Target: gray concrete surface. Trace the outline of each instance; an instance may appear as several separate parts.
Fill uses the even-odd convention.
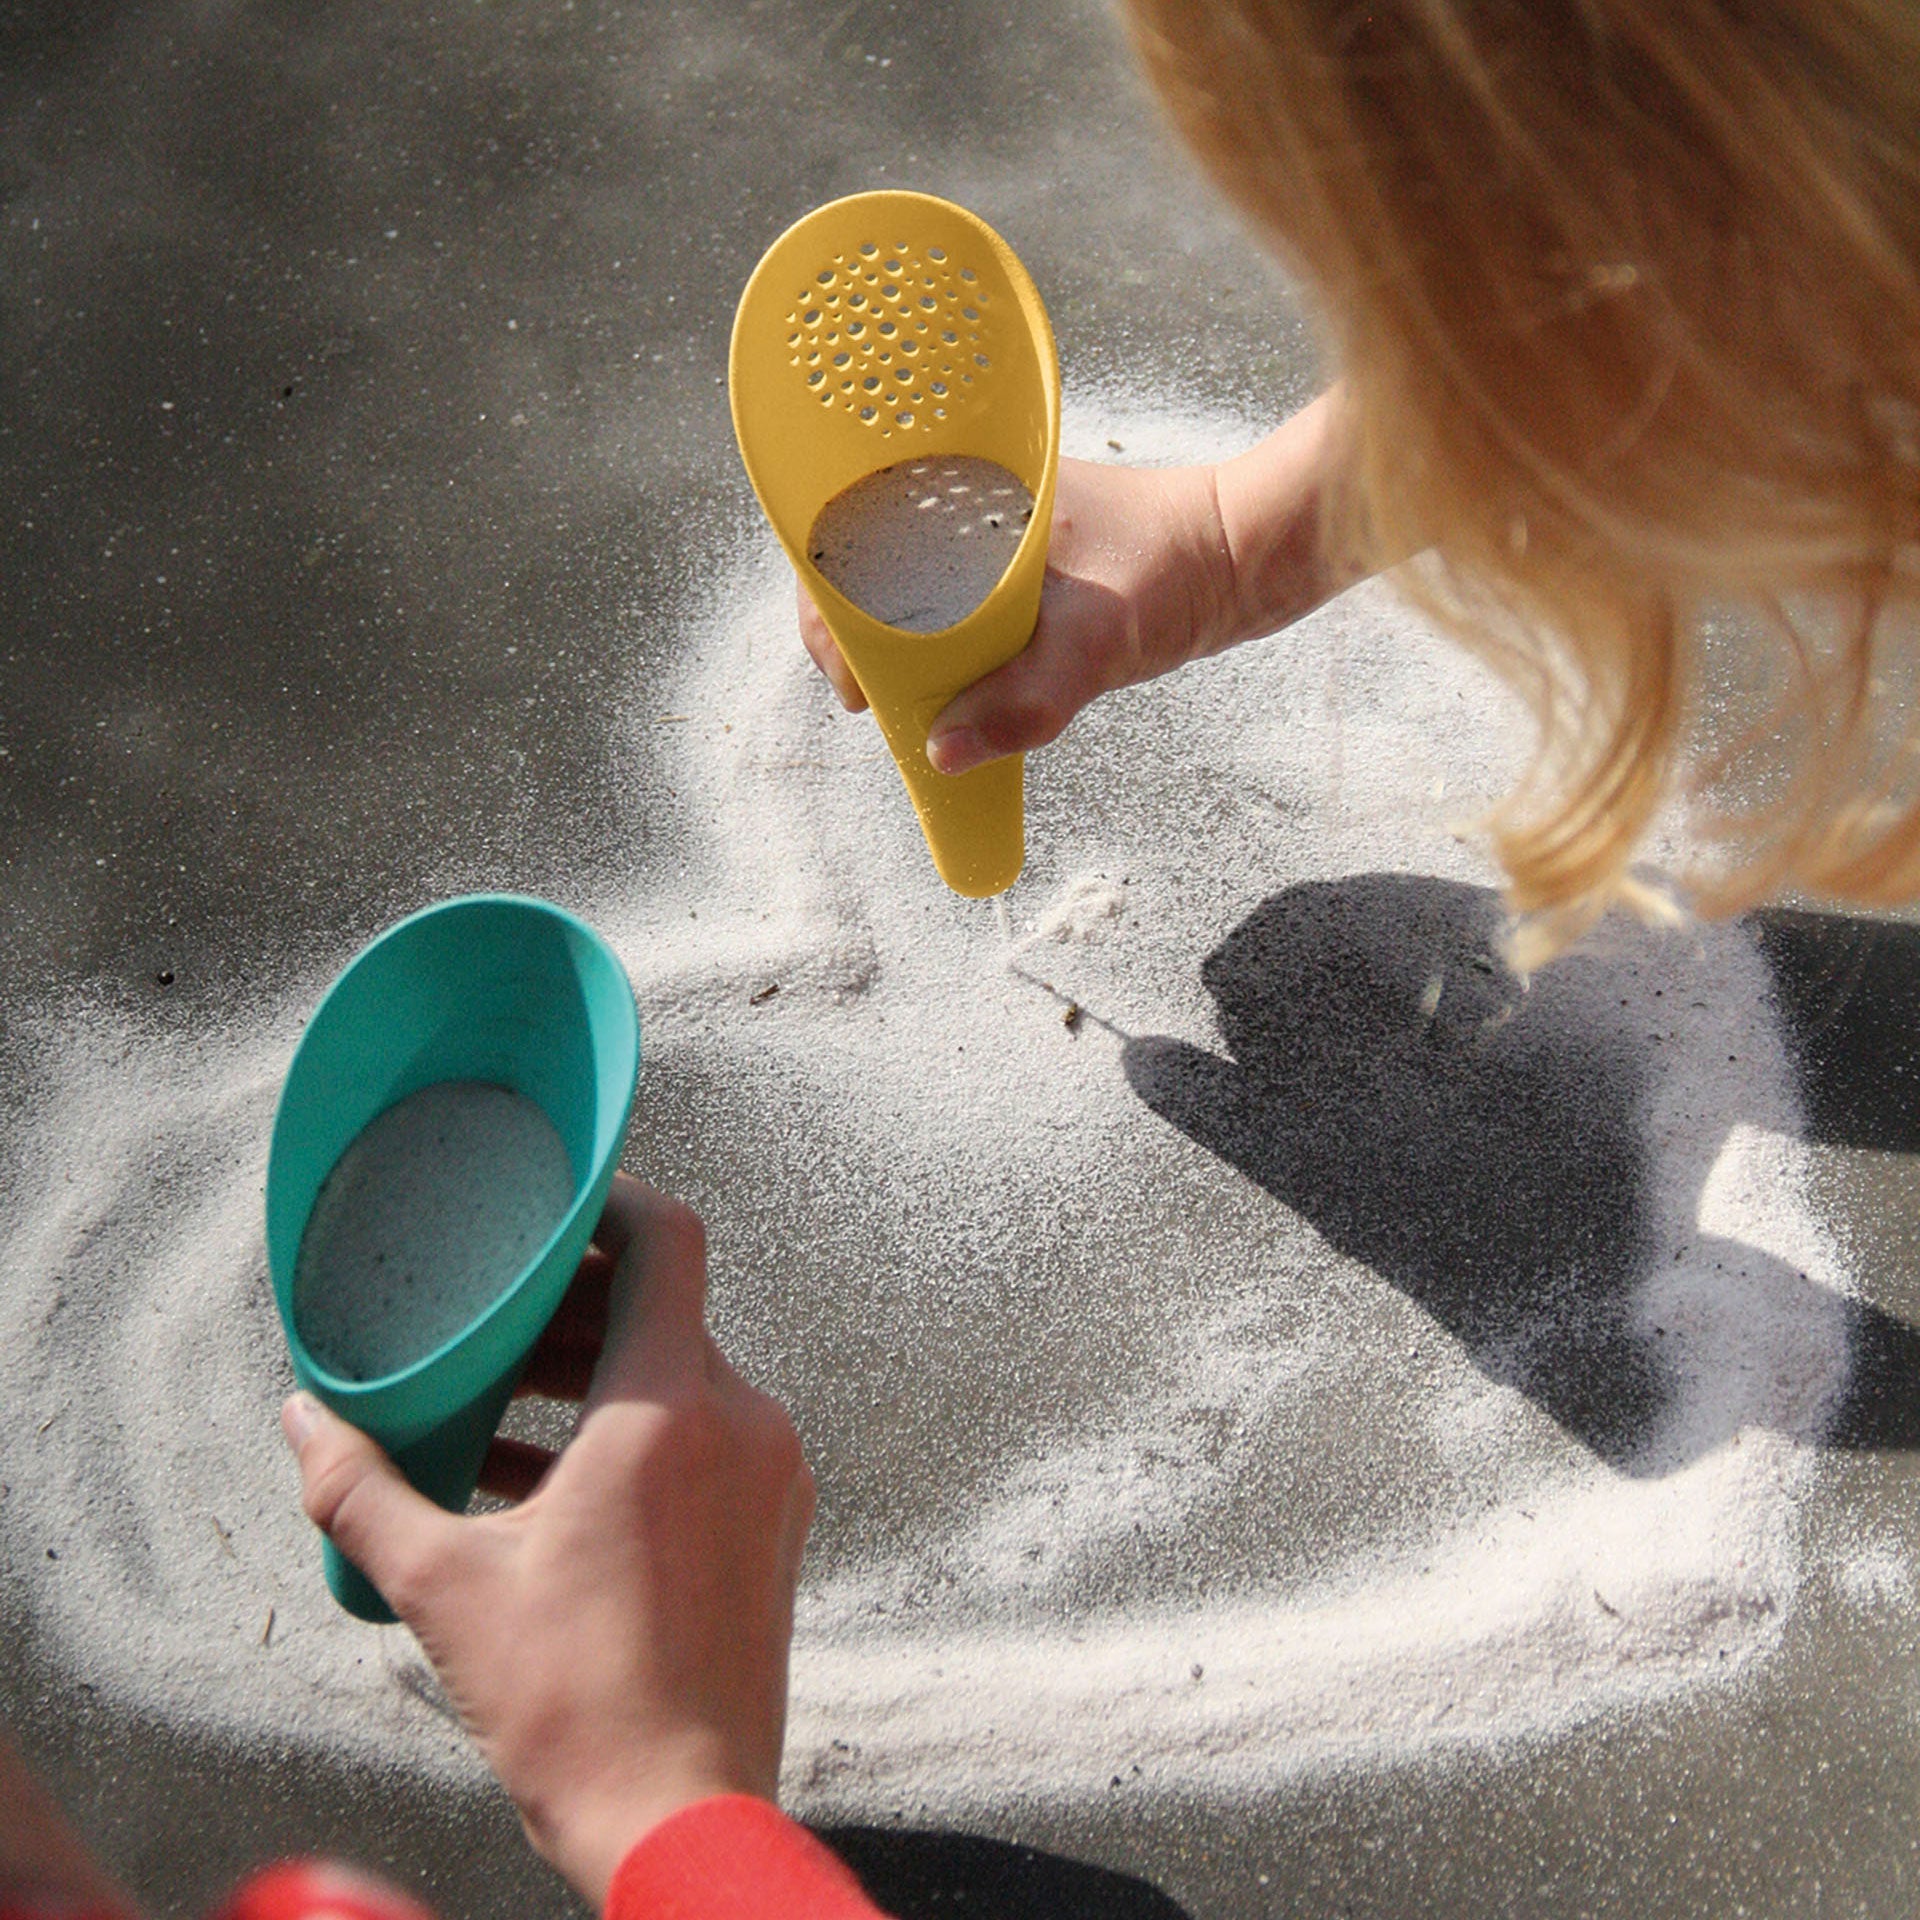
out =
[[[1295,307],[1164,139],[1099,5],[645,4],[276,7],[177,0],[0,15],[0,1022],[6,1023],[7,1207],[31,1211],[21,1142],[44,1128],[45,1092],[20,1068],[22,1009],[82,1005],[183,1038],[255,1010],[291,1034],[314,984],[398,912],[464,887],[514,887],[588,902],[668,875],[692,800],[636,758],[624,716],[677,661],[689,577],[710,566],[715,526],[756,537],[722,386],[735,295],[766,242],[810,205],[869,185],[919,185],[970,204],[1011,238],[1049,302],[1070,387],[1177,394],[1198,413],[1272,418],[1312,390],[1312,349]],[[1911,1107],[1920,953],[1905,931],[1776,915],[1757,934],[1778,986],[1742,1016],[1785,1034],[1802,1080],[1820,1202],[1857,1283],[1852,1384],[1796,1500],[1808,1571],[1791,1614],[1735,1685],[1693,1687],[1536,1734],[1275,1774],[1266,1787],[1211,1793],[1204,1777],[1098,1797],[1026,1789],[949,1821],[879,1798],[830,1817],[844,1848],[902,1913],[1309,1914],[1907,1915],[1920,1900],[1920,1699],[1912,1618],[1920,1271]],[[328,1847],[386,1866],[454,1916],[559,1912],[569,1905],[483,1783],[135,1709],[40,1626],[30,1565],[59,1551],[35,1505],[34,1407],[0,1409],[0,1706],[101,1849],[162,1914],[192,1913],[265,1852]],[[1135,1093],[1199,1150],[1178,1167],[1300,1212],[1472,1365],[1494,1365],[1482,1301],[1452,1294],[1296,1140],[1227,1098],[1225,1059],[1180,1061],[1135,1053]],[[744,1297],[720,1303],[736,1338],[798,1407],[827,1487],[818,1578],[939,1506],[939,1448],[906,1418],[891,1467],[874,1469],[827,1354],[785,1354]],[[643,1098],[642,1164],[677,1157],[710,1217],[757,1220],[771,1247],[801,1222],[766,1169],[701,1150],[717,1093],[673,1053]],[[1290,898],[1281,874],[1224,910],[1245,933],[1207,977],[1240,1068],[1285,1040]],[[1624,1475],[1634,1470],[1637,1351],[1611,1336],[1520,1381],[1542,1422]],[[1474,1185],[1485,1142],[1457,1138],[1449,1231],[1550,1243],[1565,1221]],[[1873,1538],[1893,1603],[1864,1608],[1818,1569]],[[1065,1320],[1034,1348],[1041,1403],[1087,1358]],[[1245,1510],[1210,1582],[1257,1564],[1267,1508]],[[807,1283],[861,1285],[844,1238],[799,1259]],[[986,1453],[1007,1441],[999,1412],[960,1410],[945,1428]],[[1295,1496],[1335,1531],[1352,1515],[1296,1475]],[[54,1303],[50,1273],[8,1271],[0,1285]],[[1606,1191],[1582,1202],[1604,1239]]]

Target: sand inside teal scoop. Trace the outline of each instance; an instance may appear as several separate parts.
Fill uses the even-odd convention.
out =
[[[301,1242],[293,1288],[295,1323],[312,1358],[340,1377],[361,1380],[383,1377],[421,1360],[463,1329],[525,1269],[565,1214],[573,1195],[573,1173],[564,1144],[542,1108],[522,1095],[477,1081],[430,1084],[385,1110],[356,1136],[322,1186]]]

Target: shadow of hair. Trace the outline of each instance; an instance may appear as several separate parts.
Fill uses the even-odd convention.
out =
[[[1809,1141],[1842,1149],[1909,1155],[1920,1149],[1920,926],[1826,912],[1771,908],[1748,916],[1772,975],[1775,1010],[1796,1068]],[[1848,1390],[1828,1440],[1838,1448],[1920,1447],[1920,1331],[1864,1301],[1852,1309],[1853,1361]]]

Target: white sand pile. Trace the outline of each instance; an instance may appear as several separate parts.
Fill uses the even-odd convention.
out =
[[[1847,1367],[1845,1277],[1810,1205],[1786,1058],[1764,1010],[1765,969],[1738,928],[1667,937],[1618,927],[1519,997],[1483,954],[1485,867],[1446,822],[1499,790],[1526,741],[1478,669],[1368,591],[1285,636],[1103,703],[1030,769],[1029,872],[1010,900],[1011,949],[989,908],[941,890],[877,732],[840,714],[803,659],[770,537],[720,527],[713,551],[769,555],[690,606],[649,610],[690,636],[679,684],[634,689],[633,762],[672,760],[650,819],[652,870],[621,899],[582,900],[634,973],[646,1042],[632,1162],[709,1216],[717,1331],[744,1369],[790,1399],[822,1475],[822,1512],[800,1611],[788,1783],[805,1814],[951,1816],[1009,1796],[1107,1793],[1114,1778],[1230,1795],[1301,1771],[1548,1732],[1576,1718],[1733,1681],[1774,1647],[1804,1585],[1799,1505]],[[262,1271],[259,1190],[272,1097],[305,1004],[189,1045],[71,1005],[11,1028],[35,1071],[1,1229],[0,1392],[9,1410],[4,1545],[75,1674],[125,1697],[261,1738],[339,1743],[470,1769],[456,1731],[422,1699],[410,1641],[351,1622],[328,1602],[273,1419],[286,1378]],[[1090,409],[1070,420],[1067,443],[1177,460],[1246,443],[1247,428]]]
[[[377,1116],[350,1144],[318,1193],[296,1260],[292,1305],[300,1333],[314,1359],[343,1379],[372,1380],[414,1364],[457,1334],[524,1270],[566,1214],[575,1191],[571,1164],[559,1134],[537,1103],[507,1089],[469,1080],[424,1086]]]
[[[1016,552],[1032,515],[1033,498],[1019,478],[998,463],[972,455],[901,462],[864,477],[826,503],[810,530],[808,552],[824,576],[860,609],[898,629],[932,634],[959,624],[988,596]]]

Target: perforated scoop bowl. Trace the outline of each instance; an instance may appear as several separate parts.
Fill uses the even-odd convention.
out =
[[[1016,755],[953,778],[936,772],[925,755],[929,725],[956,693],[1020,652],[1032,634],[1042,586],[1058,464],[1059,386],[1056,350],[1044,308],[1030,278],[1006,242],[970,212],[931,195],[885,190],[836,200],[799,220],[770,247],[749,280],[738,307],[731,341],[730,386],[734,426],[747,472],[770,522],[870,704],[912,799],[938,873],[955,892],[980,898],[1010,886],[1024,861],[1023,759]],[[813,563],[807,538],[822,507],[856,481],[902,461],[958,455],[992,460],[1013,473],[1033,497],[1031,521],[996,585],[964,620],[933,634],[895,628],[854,604]]]

